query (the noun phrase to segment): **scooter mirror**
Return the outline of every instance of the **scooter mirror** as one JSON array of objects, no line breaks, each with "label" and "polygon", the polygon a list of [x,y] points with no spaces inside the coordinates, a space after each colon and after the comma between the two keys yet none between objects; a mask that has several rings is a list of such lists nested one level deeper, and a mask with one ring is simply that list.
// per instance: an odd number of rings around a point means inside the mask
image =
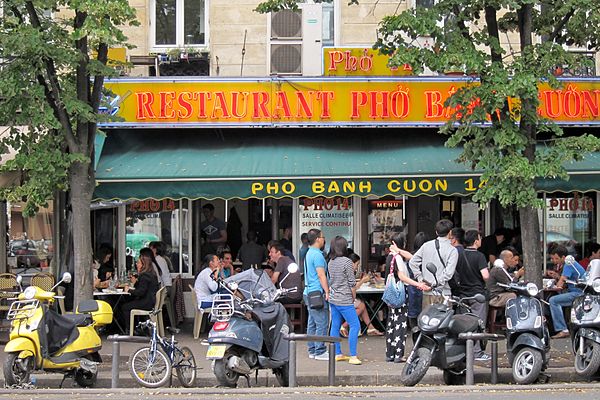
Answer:
[{"label": "scooter mirror", "polygon": [[228,288],[232,291],[236,291],[238,288],[238,283],[236,282],[232,282],[228,283]]},{"label": "scooter mirror", "polygon": [[288,273],[294,273],[298,272],[299,268],[297,264],[296,263],[292,263],[288,265],[287,269]]},{"label": "scooter mirror", "polygon": [[65,283],[70,283],[72,279],[72,275],[68,272],[66,272],[63,274],[62,281]]},{"label": "scooter mirror", "polygon": [[16,280],[17,284],[20,285],[21,285],[23,279],[21,275],[17,275]]},{"label": "scooter mirror", "polygon": [[486,301],[486,297],[482,294],[479,293],[474,296],[474,300],[479,303],[485,303]]},{"label": "scooter mirror", "polygon": [[426,265],[426,269],[434,275],[436,274],[437,270],[437,269],[436,265],[430,262]]}]

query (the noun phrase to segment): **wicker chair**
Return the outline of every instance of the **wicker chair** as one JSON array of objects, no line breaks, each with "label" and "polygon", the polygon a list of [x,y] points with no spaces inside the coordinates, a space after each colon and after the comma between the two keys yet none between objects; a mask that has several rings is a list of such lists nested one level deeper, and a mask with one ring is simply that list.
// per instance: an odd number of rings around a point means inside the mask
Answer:
[{"label": "wicker chair", "polygon": [[55,276],[49,273],[38,273],[31,278],[31,285],[36,286],[46,291],[50,291],[53,287],[55,283]]},{"label": "wicker chair", "polygon": [[2,273],[0,276],[0,311],[8,311],[10,307],[10,302],[9,304],[8,298],[15,297],[14,293],[18,288],[17,282],[16,275],[11,273]]}]

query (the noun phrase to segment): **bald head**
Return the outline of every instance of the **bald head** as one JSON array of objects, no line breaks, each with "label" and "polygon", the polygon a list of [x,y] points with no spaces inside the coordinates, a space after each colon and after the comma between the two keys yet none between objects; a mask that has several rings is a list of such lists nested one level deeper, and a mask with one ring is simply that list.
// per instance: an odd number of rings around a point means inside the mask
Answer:
[{"label": "bald head", "polygon": [[517,261],[512,251],[506,249],[501,252],[499,257],[501,258],[504,263],[505,268],[514,267],[517,263]]}]

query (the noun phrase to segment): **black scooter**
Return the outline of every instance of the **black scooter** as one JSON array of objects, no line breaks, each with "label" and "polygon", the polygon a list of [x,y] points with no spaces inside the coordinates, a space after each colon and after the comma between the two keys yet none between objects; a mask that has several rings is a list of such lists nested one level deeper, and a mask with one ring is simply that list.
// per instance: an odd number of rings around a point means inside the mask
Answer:
[{"label": "black scooter", "polygon": [[512,375],[517,384],[530,384],[538,380],[541,373],[546,370],[549,361],[550,341],[548,327],[544,317],[541,303],[537,296],[539,292],[537,286],[533,283],[522,284],[518,283],[497,284],[507,290],[516,293],[517,297],[508,301],[505,308],[506,322],[507,356],[512,367]]},{"label": "black scooter", "polygon": [[[444,304],[433,304],[423,311],[418,318],[418,326],[413,329],[414,346],[401,373],[400,380],[404,386],[414,386],[423,378],[431,364],[443,370],[444,382],[449,385],[465,384],[466,374],[466,341],[458,338],[460,333],[473,332],[483,332],[484,324],[477,315],[471,313],[466,301],[474,300],[480,303],[485,303],[485,296],[478,294],[471,297],[460,298],[453,296],[445,297]],[[455,314],[453,305],[462,307],[467,313]],[[430,262],[426,267],[435,276],[437,268]],[[436,277],[436,284],[432,285],[433,291],[438,284]]]},{"label": "black scooter", "polygon": [[575,282],[567,281],[584,290],[583,295],[575,299],[572,306],[571,317],[571,335],[573,351],[575,356],[575,360],[574,364],[576,373],[583,377],[589,378],[596,374],[600,367],[600,260],[593,260],[588,268],[585,279]]}]

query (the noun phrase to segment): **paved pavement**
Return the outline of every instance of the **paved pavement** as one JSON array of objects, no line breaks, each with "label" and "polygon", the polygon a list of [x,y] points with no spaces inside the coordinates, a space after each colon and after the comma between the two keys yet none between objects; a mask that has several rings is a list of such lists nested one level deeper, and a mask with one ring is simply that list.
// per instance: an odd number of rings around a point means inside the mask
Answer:
[{"label": "paved pavement", "polygon": [[[399,385],[398,377],[403,364],[389,363],[385,361],[385,341],[384,337],[364,336],[359,338],[358,351],[363,364],[357,367],[344,362],[336,362],[336,384],[348,386],[388,385],[393,386]],[[574,373],[572,356],[568,339],[552,340],[551,360],[547,372],[550,376],[550,382],[578,382],[585,381]],[[206,334],[201,335],[200,340],[194,340],[191,334],[191,324],[184,324],[182,331],[177,337],[180,345],[190,347],[194,353],[198,369],[197,387],[214,387],[216,383],[211,367],[211,363],[205,359],[206,349],[201,343]],[[328,362],[308,359],[305,343],[298,343],[297,383],[301,386],[326,386]],[[97,387],[110,387],[111,377],[112,343],[105,340],[101,353],[104,363],[100,365],[99,377]],[[123,343],[121,347],[120,368],[120,387],[137,387],[128,372],[127,363],[128,356],[141,344]],[[512,383],[511,371],[505,353],[505,347],[503,341],[499,345],[500,360],[499,383]],[[36,373],[37,386],[58,388],[62,375]],[[489,363],[476,363],[475,374],[475,384],[489,384],[490,374]],[[258,373],[258,384],[252,376],[251,386],[277,386],[277,381],[270,371],[263,370]],[[443,385],[442,371],[432,367],[422,381],[421,385]],[[240,378],[238,387],[246,387],[247,383],[244,378]],[[342,344],[343,351],[347,351],[347,344],[345,340]],[[73,383],[67,380],[64,387],[70,387]],[[4,361],[5,353],[1,352],[0,361]],[[0,336],[0,340],[5,343],[6,337]],[[173,386],[179,384],[174,377]],[[408,349],[412,347],[409,338]],[[4,378],[0,378],[0,384],[3,384]]]}]

